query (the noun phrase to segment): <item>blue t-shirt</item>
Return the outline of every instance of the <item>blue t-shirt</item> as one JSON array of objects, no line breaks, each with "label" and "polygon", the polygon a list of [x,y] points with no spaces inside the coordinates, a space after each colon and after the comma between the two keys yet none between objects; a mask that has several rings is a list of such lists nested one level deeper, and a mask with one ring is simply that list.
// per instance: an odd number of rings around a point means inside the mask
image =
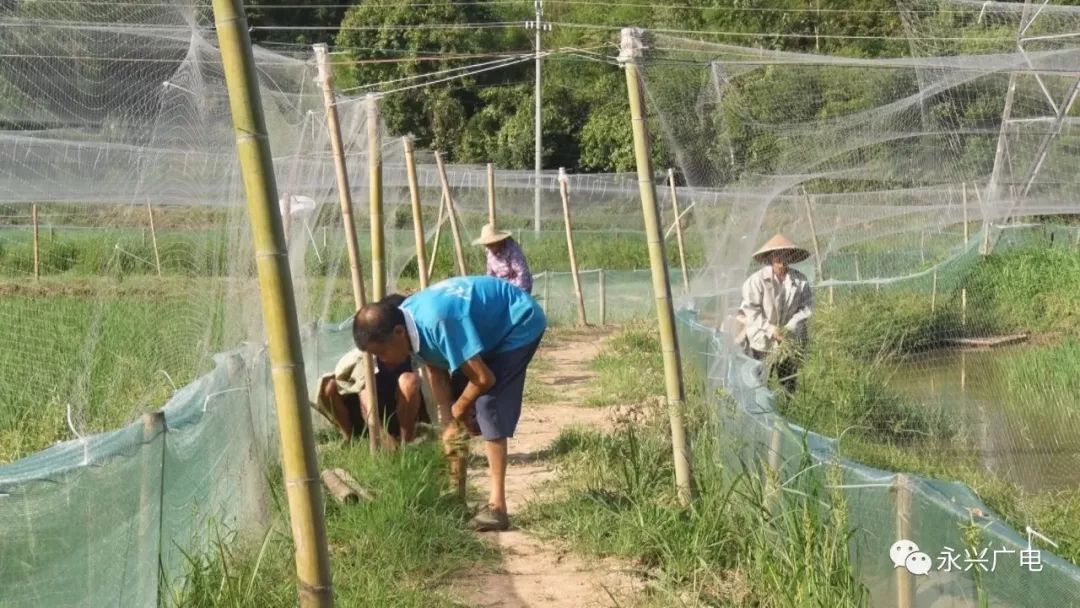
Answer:
[{"label": "blue t-shirt", "polygon": [[412,295],[403,302],[402,308],[410,313],[415,321],[419,339],[418,354],[426,363],[456,372],[467,360],[477,356],[489,356],[522,348],[538,340],[546,329],[546,317],[539,305],[531,296],[515,286],[498,278],[483,276],[471,276],[447,279]]}]

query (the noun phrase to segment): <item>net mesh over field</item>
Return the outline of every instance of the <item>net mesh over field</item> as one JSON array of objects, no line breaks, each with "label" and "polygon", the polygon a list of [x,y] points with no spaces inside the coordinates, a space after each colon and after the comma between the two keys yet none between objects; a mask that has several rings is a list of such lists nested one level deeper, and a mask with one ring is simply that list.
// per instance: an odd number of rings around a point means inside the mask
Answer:
[{"label": "net mesh over field", "polygon": [[[728,448],[721,456],[737,471],[743,462],[779,468],[781,481],[795,477],[808,447],[813,473],[841,492],[857,536],[852,548],[875,605],[897,605],[905,593],[888,549],[905,536],[932,557],[931,576],[913,578],[915,606],[975,605],[985,596],[993,606],[1080,605],[1080,544],[1070,519],[1080,478],[1080,402],[1077,397],[1077,343],[1068,335],[1076,298],[1071,279],[1060,279],[1078,268],[1080,230],[1050,218],[1078,213],[1076,99],[1080,82],[1080,8],[986,2],[903,2],[900,8],[910,44],[909,56],[892,59],[833,57],[750,49],[646,33],[642,70],[651,120],[675,155],[694,207],[696,236],[706,243],[706,263],[693,279],[694,310],[682,310],[680,329],[690,367],[704,374],[708,396],[723,388],[733,399],[716,401]],[[757,268],[750,256],[778,231],[811,252],[810,259],[796,265],[814,286],[809,345],[755,361],[735,341],[744,280]],[[786,356],[801,361],[794,395],[781,390],[766,372]],[[1029,546],[1040,550],[1042,572],[1020,559]],[[967,560],[985,550],[997,563]],[[843,482],[826,481],[835,464]]]},{"label": "net mesh over field", "polygon": [[[276,430],[250,235],[219,54],[207,5],[182,2],[0,2],[0,319],[0,491],[0,606],[150,606],[178,591],[188,555],[197,555],[213,533],[258,538],[272,514],[269,482],[277,476]],[[287,233],[309,385],[350,347],[349,331],[339,325],[352,308],[349,271],[322,101],[313,56],[285,56],[256,48],[255,55]],[[589,320],[621,320],[651,310],[648,282],[623,261],[603,258],[607,240],[643,243],[632,176],[571,176],[578,250],[598,252],[582,270]],[[538,295],[554,321],[574,319],[557,176],[543,174],[542,232],[532,231],[534,176],[529,172],[498,172],[499,225],[512,229],[531,255]],[[416,286],[412,228],[401,140],[386,135],[383,142],[387,278],[390,288]],[[339,104],[364,269],[370,268],[365,101],[341,98]],[[447,169],[470,272],[482,272],[482,251],[469,243],[487,220],[486,168],[450,165]],[[419,176],[430,256],[442,192],[432,153],[419,151]],[[454,275],[450,226],[442,226],[432,279]],[[163,408],[164,422],[139,416]]]}]

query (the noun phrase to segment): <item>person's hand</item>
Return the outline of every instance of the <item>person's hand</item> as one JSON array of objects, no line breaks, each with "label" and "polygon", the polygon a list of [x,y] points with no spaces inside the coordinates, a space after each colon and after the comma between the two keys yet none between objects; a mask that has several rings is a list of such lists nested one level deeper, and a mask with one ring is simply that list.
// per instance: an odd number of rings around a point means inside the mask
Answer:
[{"label": "person's hand", "polygon": [[451,414],[454,420],[460,423],[463,422],[465,417],[468,413],[469,408],[464,405],[459,401],[454,404],[451,408]]},{"label": "person's hand", "polygon": [[784,335],[780,327],[774,327],[772,334],[773,339],[778,342],[782,342],[784,339]]},{"label": "person's hand", "polygon": [[453,420],[446,425],[441,434],[441,440],[448,453],[453,451],[453,447],[456,442],[459,441],[460,436],[464,434],[464,426],[455,420]]}]

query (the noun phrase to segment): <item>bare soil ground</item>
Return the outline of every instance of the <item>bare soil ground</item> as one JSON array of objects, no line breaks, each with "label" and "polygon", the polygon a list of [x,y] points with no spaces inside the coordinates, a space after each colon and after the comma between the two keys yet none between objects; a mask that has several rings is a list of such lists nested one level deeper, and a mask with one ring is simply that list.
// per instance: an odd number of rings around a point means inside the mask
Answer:
[{"label": "bare soil ground", "polygon": [[[495,567],[466,574],[455,583],[453,593],[464,602],[478,608],[591,608],[625,606],[641,585],[616,562],[576,556],[563,547],[531,537],[527,531],[514,528],[507,532],[481,535],[499,550],[501,558]],[[544,459],[545,451],[564,428],[577,425],[605,428],[609,425],[610,408],[592,408],[584,406],[592,373],[587,366],[599,351],[603,339],[610,332],[603,329],[589,329],[561,333],[538,352],[537,360],[544,362],[538,371],[529,371],[559,398],[555,403],[526,403],[516,435],[511,441],[507,482],[507,497],[511,521],[527,502],[535,498],[540,487],[557,474]],[[469,472],[471,484],[486,496],[488,479],[485,458],[474,458]],[[474,444],[472,454],[482,454],[483,444]]]}]

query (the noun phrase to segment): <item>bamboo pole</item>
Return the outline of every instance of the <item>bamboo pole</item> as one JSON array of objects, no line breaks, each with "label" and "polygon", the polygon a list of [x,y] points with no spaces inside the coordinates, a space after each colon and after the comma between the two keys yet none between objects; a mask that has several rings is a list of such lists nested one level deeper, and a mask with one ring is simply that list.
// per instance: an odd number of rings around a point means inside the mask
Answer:
[{"label": "bamboo pole", "polygon": [[[142,414],[142,450],[149,450],[140,457],[141,463],[137,532],[143,539],[137,545],[137,563],[143,565],[152,565],[156,571],[160,567],[162,506],[163,460],[165,448],[163,438],[159,446],[153,446],[158,436],[165,432],[165,417],[162,410]],[[160,605],[160,586],[155,584],[155,594],[157,601],[153,605]],[[154,447],[160,448],[151,452]],[[156,541],[149,540],[156,537]]]},{"label": "bamboo pole", "polygon": [[334,606],[330,564],[323,513],[324,508],[317,466],[294,295],[278,204],[272,157],[262,108],[254,59],[242,0],[213,0],[213,11],[250,219],[272,375],[282,456],[281,460],[295,552],[299,606],[306,608]]},{"label": "bamboo pole", "polygon": [[549,287],[551,271],[546,271],[543,273],[544,277],[544,281],[542,295],[542,308],[547,315],[550,315],[549,300]]},{"label": "bamboo pole", "polygon": [[156,270],[159,277],[162,277],[162,271],[158,243],[156,236],[156,231],[153,212],[151,204],[147,201],[147,208],[148,212],[152,246],[154,254]]},{"label": "bamboo pole", "polygon": [[963,228],[963,234],[965,249],[969,240],[969,223],[967,199],[966,182],[962,182],[962,206]]},{"label": "bamboo pole", "polygon": [[931,311],[932,313],[936,311],[936,303],[938,284],[938,273],[936,269],[933,274],[932,290],[931,305]]},{"label": "bamboo pole", "polygon": [[35,280],[40,280],[40,265],[39,232],[38,207],[36,203],[32,204],[33,242],[33,272]]},{"label": "bamboo pole", "polygon": [[441,152],[435,151],[435,157],[446,204],[448,220],[450,224],[454,242],[455,250],[455,256],[459,275],[464,277],[467,273],[463,252],[461,239],[455,211],[454,208],[454,203],[446,171]]},{"label": "bamboo pole", "polygon": [[[812,243],[814,250],[817,278],[818,281],[824,281],[823,262],[820,252],[818,236],[815,227],[812,202],[809,195],[804,188],[802,191],[810,229],[812,237]],[[832,285],[829,288],[829,303],[831,306],[834,302],[834,291]]]},{"label": "bamboo pole", "polygon": [[659,227],[660,222],[651,163],[650,142],[645,117],[645,101],[637,63],[641,58],[643,44],[640,38],[642,31],[636,28],[624,28],[621,33],[621,47],[619,59],[625,70],[631,116],[636,161],[643,216],[647,237],[653,286],[664,361],[666,394],[669,412],[677,489],[680,503],[686,506],[692,502],[694,494],[691,461],[691,451],[683,417],[685,392],[680,361],[671,292],[664,246]]},{"label": "bamboo pole", "polygon": [[854,255],[855,277],[856,281],[861,281],[861,275],[860,270],[858,253],[856,252]]},{"label": "bamboo pole", "polygon": [[605,278],[604,269],[599,269],[599,292],[598,296],[599,300],[599,322],[601,326],[606,325],[606,295]]},{"label": "bamboo pole", "polygon": [[559,173],[560,191],[570,266],[578,309],[578,323],[582,326],[587,325],[586,312],[576,258],[572,233],[572,223],[569,206],[568,179],[564,168],[560,168]]},{"label": "bamboo pole", "polygon": [[[352,213],[351,191],[341,135],[340,124],[334,99],[331,73],[327,64],[327,48],[325,44],[317,44],[313,47],[315,52],[320,84],[323,92],[329,138],[333,154],[337,187],[350,268],[350,275],[354,300],[354,306],[358,311],[366,302],[366,295],[361,273],[356,231]],[[362,369],[365,381],[364,396],[366,403],[374,405],[377,401],[373,358],[365,352],[361,358]],[[378,407],[368,407],[367,422],[370,448],[373,453],[377,451],[381,441],[381,421],[377,413]]]},{"label": "bamboo pole", "polygon": [[690,290],[681,223],[681,217],[678,204],[677,194],[674,173],[673,169],[668,168],[668,179],[670,187],[671,198],[675,220],[675,228],[682,276],[685,294],[689,296]]},{"label": "bamboo pole", "polygon": [[920,237],[920,254],[921,264],[926,264],[925,251],[925,239],[926,235],[925,231],[922,231]]},{"label": "bamboo pole", "polygon": [[[896,540],[910,540],[911,526],[911,492],[908,475],[897,474],[892,488],[895,498],[896,508],[895,517]],[[897,601],[896,608],[915,608],[914,575],[903,567],[895,567]]]},{"label": "bamboo pole", "polygon": [[961,322],[962,326],[966,326],[967,316],[967,299],[966,288],[961,289],[961,295],[962,317]]},{"label": "bamboo pole", "polygon": [[415,159],[414,143],[410,135],[402,138],[410,193],[410,197],[414,231],[414,237],[417,260],[418,275],[421,289],[428,287],[428,274],[426,258],[426,248],[418,182]]},{"label": "bamboo pole", "polygon": [[385,254],[383,226],[382,142],[379,126],[379,112],[377,99],[374,93],[369,93],[366,97],[366,113],[368,152],[369,209],[373,283],[372,288],[372,301],[381,301],[385,296],[386,281]]},{"label": "bamboo pole", "polygon": [[496,227],[496,216],[495,193],[495,178],[494,165],[488,162],[487,168],[488,209],[489,223],[494,230]]},{"label": "bamboo pole", "polygon": [[428,270],[428,281],[430,281],[437,256],[441,239],[442,227],[445,221],[444,213],[445,209],[445,196],[440,196],[439,213],[436,229],[433,240],[433,244],[432,253],[429,259]]}]

